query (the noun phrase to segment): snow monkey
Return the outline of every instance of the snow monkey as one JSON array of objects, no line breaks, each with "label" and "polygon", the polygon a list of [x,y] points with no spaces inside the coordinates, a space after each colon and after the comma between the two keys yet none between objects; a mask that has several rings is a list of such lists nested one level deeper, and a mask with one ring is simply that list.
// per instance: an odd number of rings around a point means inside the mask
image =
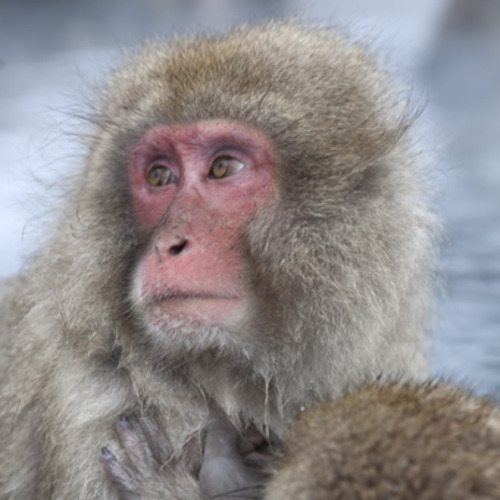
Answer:
[{"label": "snow monkey", "polygon": [[[427,376],[424,343],[433,286],[435,221],[427,203],[421,172],[409,145],[408,130],[413,118],[382,70],[365,48],[332,29],[311,29],[289,22],[237,28],[225,34],[150,44],[126,61],[99,96],[91,117],[88,151],[80,176],[72,177],[66,206],[46,243],[2,289],[0,338],[0,500],[154,498],[152,492],[126,482],[127,445],[145,458],[168,448],[168,477],[161,499],[194,499],[214,493],[215,475],[237,478],[223,488],[235,490],[265,475],[275,449],[281,447],[285,430],[304,408],[375,380],[417,380]],[[237,456],[235,474],[225,474],[225,464],[205,460],[221,442],[218,435],[234,436]],[[132,446],[134,439],[146,441],[153,436],[157,450]]]}]

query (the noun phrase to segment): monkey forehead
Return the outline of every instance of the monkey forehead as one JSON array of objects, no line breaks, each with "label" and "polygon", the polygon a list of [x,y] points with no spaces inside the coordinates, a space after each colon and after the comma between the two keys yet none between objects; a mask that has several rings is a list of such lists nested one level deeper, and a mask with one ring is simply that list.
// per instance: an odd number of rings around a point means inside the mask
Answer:
[{"label": "monkey forehead", "polygon": [[105,106],[105,112],[116,118],[117,114],[124,114],[133,122],[147,117],[147,126],[151,127],[151,121],[159,123],[194,122],[207,119],[226,118],[253,125],[278,142],[288,146],[309,131],[314,130],[307,142],[313,150],[327,142],[340,144],[350,139],[353,133],[371,143],[381,131],[380,123],[387,119],[395,108],[385,75],[364,49],[332,30],[311,30],[292,23],[271,23],[263,26],[238,28],[227,34],[151,45],[127,63],[114,79],[112,97]]}]

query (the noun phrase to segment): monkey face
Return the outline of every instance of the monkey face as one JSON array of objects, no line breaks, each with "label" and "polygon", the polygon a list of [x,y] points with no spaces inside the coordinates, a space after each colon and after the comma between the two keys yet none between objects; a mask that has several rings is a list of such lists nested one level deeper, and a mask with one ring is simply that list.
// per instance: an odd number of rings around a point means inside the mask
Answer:
[{"label": "monkey face", "polygon": [[242,236],[244,228],[254,213],[272,197],[275,190],[274,152],[270,143],[263,135],[248,127],[225,121],[206,121],[182,126],[158,127],[147,132],[137,143],[132,153],[129,168],[129,178],[134,208],[138,222],[151,241],[140,261],[134,275],[133,302],[138,304],[147,321],[158,327],[167,326],[173,320],[219,327],[240,323],[248,307],[248,281],[242,255]]}]

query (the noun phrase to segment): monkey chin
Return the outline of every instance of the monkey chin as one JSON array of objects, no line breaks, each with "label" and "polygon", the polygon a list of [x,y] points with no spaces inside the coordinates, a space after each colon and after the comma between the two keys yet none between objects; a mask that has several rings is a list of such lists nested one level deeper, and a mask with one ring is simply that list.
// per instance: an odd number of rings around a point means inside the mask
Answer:
[{"label": "monkey chin", "polygon": [[191,300],[186,304],[187,300],[166,301],[144,308],[138,315],[145,335],[142,340],[154,348],[148,352],[156,359],[169,362],[176,366],[182,366],[185,362],[189,363],[211,352],[217,353],[218,357],[227,357],[235,362],[248,360],[250,356],[249,346],[242,331],[241,324],[246,322],[247,310],[241,300]]},{"label": "monkey chin", "polygon": [[169,331],[174,324],[197,327],[205,326],[219,328],[229,328],[233,325],[240,324],[246,313],[245,301],[235,296],[227,296],[196,294],[188,295],[175,295],[156,298],[146,305],[146,315],[149,323],[162,330]]}]

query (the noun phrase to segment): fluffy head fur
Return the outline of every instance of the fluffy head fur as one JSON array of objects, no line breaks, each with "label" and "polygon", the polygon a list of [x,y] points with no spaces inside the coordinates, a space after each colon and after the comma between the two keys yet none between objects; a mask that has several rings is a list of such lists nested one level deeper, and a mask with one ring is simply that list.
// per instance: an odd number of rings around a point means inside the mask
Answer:
[{"label": "fluffy head fur", "polygon": [[489,401],[477,399],[447,385],[429,385],[420,386],[372,385],[365,389],[319,406],[305,413],[288,436],[289,449],[280,464],[280,469],[270,487],[266,497],[270,500],[329,500],[351,498],[397,498],[402,500],[445,499],[491,499],[500,497],[500,410]]}]

